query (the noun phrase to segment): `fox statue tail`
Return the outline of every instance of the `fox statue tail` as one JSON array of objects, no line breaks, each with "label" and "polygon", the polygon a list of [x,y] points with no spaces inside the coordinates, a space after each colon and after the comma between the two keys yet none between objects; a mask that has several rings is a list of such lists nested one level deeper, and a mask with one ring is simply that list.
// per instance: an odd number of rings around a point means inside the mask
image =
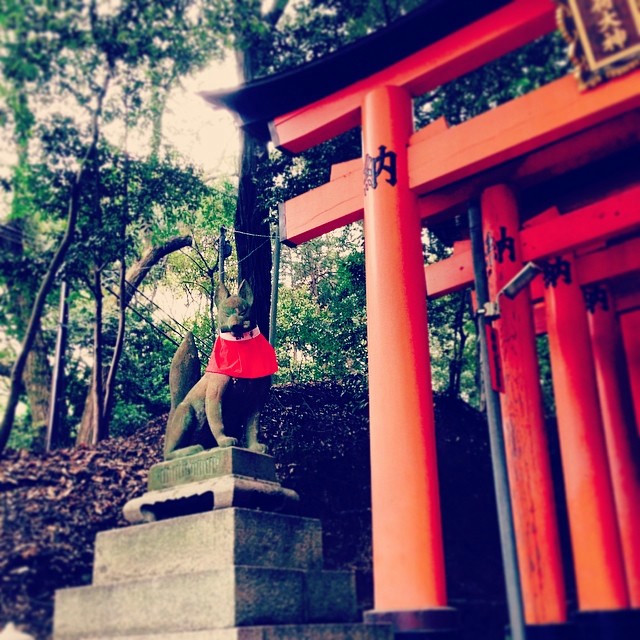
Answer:
[{"label": "fox statue tail", "polygon": [[194,338],[192,332],[188,332],[173,357],[170,368],[169,377],[169,383],[171,406],[168,421],[169,425],[176,408],[184,399],[189,391],[199,380],[201,376],[201,365]]}]

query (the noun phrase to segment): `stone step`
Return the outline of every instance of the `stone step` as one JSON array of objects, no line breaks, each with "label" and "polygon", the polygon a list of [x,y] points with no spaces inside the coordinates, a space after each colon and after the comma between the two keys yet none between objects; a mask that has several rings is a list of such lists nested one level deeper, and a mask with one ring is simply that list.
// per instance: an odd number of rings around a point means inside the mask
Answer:
[{"label": "stone step", "polygon": [[[239,627],[224,629],[208,629],[186,632],[163,632],[155,634],[107,636],[91,636],[91,640],[393,640],[391,625],[381,624],[311,624],[307,625],[290,625]],[[56,640],[67,640],[67,636],[56,636]],[[89,640],[88,635],[83,638]]]},{"label": "stone step", "polygon": [[239,566],[224,569],[149,578],[144,580],[66,589],[55,592],[54,635],[56,639],[91,638],[143,634],[196,631],[207,629],[221,629],[238,626],[296,624],[319,622],[354,622],[356,613],[355,582],[351,572],[314,571]]},{"label": "stone step", "polygon": [[102,585],[157,576],[220,569],[240,565],[296,569],[322,569],[322,534],[320,521],[312,519],[240,508],[230,508],[97,533],[93,575],[93,585]]}]

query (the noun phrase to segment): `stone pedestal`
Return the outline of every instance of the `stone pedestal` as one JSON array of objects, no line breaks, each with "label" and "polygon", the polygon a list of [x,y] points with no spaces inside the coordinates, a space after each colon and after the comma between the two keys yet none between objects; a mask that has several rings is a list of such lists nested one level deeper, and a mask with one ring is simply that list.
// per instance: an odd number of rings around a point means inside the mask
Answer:
[{"label": "stone pedestal", "polygon": [[[277,484],[271,457],[231,448],[206,452],[154,466],[149,475],[150,492],[126,504],[124,511],[129,521],[155,520],[136,526],[97,534],[92,586],[58,590],[55,601],[54,636],[56,640],[102,639],[225,640],[392,640],[391,626],[356,624],[355,578],[351,572],[322,569],[322,534],[319,521],[271,511],[244,508],[234,505],[251,503],[251,495],[262,508],[292,506],[298,496]],[[195,501],[191,498],[206,495],[206,500]]]},{"label": "stone pedestal", "polygon": [[235,506],[287,512],[294,510],[298,500],[297,493],[282,487],[277,481],[273,457],[235,447],[216,448],[154,465],[149,471],[148,492],[128,502],[123,509],[123,514],[128,521],[134,524]]}]

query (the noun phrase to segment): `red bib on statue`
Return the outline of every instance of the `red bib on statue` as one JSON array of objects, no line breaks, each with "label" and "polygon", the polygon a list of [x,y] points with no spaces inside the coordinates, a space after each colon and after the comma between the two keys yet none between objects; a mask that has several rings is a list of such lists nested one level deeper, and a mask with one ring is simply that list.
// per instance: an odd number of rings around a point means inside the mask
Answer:
[{"label": "red bib on statue", "polygon": [[206,369],[207,373],[219,373],[238,378],[258,378],[268,376],[277,372],[278,368],[275,351],[269,343],[260,332],[259,327],[243,334],[241,338],[236,338],[230,333],[219,334],[216,339],[212,353]]}]

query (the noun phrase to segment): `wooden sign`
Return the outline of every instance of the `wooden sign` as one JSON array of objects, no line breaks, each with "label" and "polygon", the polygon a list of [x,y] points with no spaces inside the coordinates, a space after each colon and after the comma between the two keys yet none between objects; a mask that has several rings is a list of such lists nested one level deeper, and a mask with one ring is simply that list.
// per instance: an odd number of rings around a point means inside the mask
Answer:
[{"label": "wooden sign", "polygon": [[557,0],[559,5],[557,13],[559,29],[569,44],[569,55],[575,66],[576,75],[582,89],[591,88],[604,80],[616,77],[625,73],[640,65],[640,2],[636,0]]}]

